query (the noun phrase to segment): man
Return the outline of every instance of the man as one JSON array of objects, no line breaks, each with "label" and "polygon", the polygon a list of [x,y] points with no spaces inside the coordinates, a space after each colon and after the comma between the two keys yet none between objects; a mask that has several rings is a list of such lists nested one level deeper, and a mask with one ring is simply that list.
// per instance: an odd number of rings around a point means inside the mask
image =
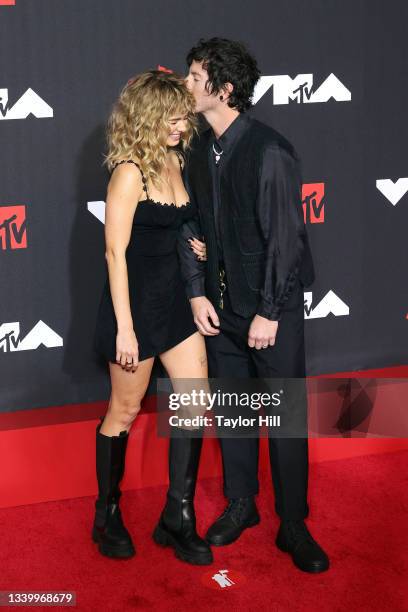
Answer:
[{"label": "man", "polygon": [[[183,271],[187,284],[187,291],[197,327],[206,338],[210,377],[268,378],[305,376],[303,286],[308,286],[314,279],[313,263],[303,220],[299,161],[293,146],[276,131],[247,115],[254,87],[260,75],[256,62],[241,43],[219,38],[201,40],[187,55],[189,70],[186,82],[196,101],[196,110],[203,115],[210,126],[193,144],[185,172],[186,188],[198,204],[201,230],[206,247],[205,267],[187,247],[180,249]],[[329,568],[329,558],[312,537],[304,522],[309,512],[307,501],[308,441],[306,436],[287,438],[269,437],[269,449],[275,495],[275,509],[281,520],[275,544],[282,550],[289,553],[297,567],[307,572],[321,572]],[[206,538],[211,545],[224,545],[235,541],[245,529],[258,524],[260,519],[255,502],[258,491],[258,438],[220,438],[224,470],[224,492],[228,500],[227,508],[209,529]]]}]

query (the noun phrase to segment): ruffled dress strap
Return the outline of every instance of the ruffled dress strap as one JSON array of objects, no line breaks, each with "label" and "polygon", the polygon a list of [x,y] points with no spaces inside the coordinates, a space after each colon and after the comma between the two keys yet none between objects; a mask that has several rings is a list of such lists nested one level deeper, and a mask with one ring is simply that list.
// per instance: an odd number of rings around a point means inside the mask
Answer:
[{"label": "ruffled dress strap", "polygon": [[149,198],[148,194],[147,185],[147,180],[141,169],[140,165],[136,162],[132,160],[122,160],[118,162],[113,166],[112,171],[119,165],[123,163],[132,163],[138,167],[140,171],[142,176],[143,188],[146,194],[146,197]]}]

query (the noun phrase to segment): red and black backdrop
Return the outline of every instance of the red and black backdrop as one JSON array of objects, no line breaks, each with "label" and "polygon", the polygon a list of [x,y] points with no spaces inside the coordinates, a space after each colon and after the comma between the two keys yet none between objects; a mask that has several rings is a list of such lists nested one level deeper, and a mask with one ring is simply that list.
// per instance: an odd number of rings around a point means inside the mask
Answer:
[{"label": "red and black backdrop", "polygon": [[103,167],[104,127],[113,102],[126,81],[135,73],[162,66],[185,74],[185,55],[200,37],[221,36],[244,41],[257,58],[262,74],[251,113],[291,139],[302,157],[304,211],[318,278],[305,294],[305,322],[307,346],[308,375],[384,367],[407,362],[408,333],[407,256],[408,186],[407,123],[408,87],[406,28],[408,6],[405,0],[384,3],[380,0],[254,0],[249,4],[240,0],[195,2],[155,0],[82,0],[78,3],[61,0],[0,0],[0,378],[0,412],[105,400],[110,392],[107,369],[93,354],[92,342],[96,313],[105,277],[103,210],[108,174]]}]

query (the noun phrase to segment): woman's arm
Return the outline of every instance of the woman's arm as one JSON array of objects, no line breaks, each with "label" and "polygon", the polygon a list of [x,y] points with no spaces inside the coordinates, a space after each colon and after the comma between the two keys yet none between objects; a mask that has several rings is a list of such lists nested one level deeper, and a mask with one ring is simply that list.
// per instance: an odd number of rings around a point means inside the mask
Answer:
[{"label": "woman's arm", "polygon": [[[135,210],[143,189],[141,174],[136,165],[127,163],[118,165],[112,174],[107,191],[105,219],[105,256],[107,263],[111,295],[118,327],[118,334],[133,332],[133,323],[130,305],[127,264],[126,259],[126,251],[130,238]],[[130,341],[124,337],[119,353],[128,353]],[[117,355],[117,361],[121,361],[121,354]]]}]

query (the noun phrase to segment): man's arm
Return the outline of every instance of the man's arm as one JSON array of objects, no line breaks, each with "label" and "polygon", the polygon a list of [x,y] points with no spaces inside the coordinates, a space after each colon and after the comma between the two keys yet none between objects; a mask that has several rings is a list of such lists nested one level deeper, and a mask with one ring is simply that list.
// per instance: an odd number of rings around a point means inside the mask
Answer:
[{"label": "man's arm", "polygon": [[[192,237],[201,238],[201,227],[198,211],[194,218],[184,223],[179,230],[178,237],[177,246],[182,277],[184,281],[187,295],[189,299],[195,323],[199,332],[203,335],[213,336],[219,333],[219,329],[213,327],[213,324],[219,327],[219,320],[216,312],[212,304],[205,296],[205,273],[206,261],[200,261],[190,247],[188,239]],[[192,191],[190,187],[187,168],[188,162],[184,165],[182,175],[186,189],[189,195],[192,199]]]},{"label": "man's arm", "polygon": [[196,256],[189,246],[188,237],[201,237],[200,227],[197,219],[196,218],[186,222],[182,225],[179,231],[177,247],[179,256],[182,277],[185,283],[187,295],[190,301],[195,323],[198,329],[202,335],[216,335],[220,331],[211,324],[219,326],[219,320],[215,310],[211,303],[205,296],[205,266],[206,262],[198,260]]},{"label": "man's arm", "polygon": [[[190,247],[188,239],[192,237],[201,238],[201,228],[198,208],[195,216],[191,219],[187,221],[180,227],[178,235],[177,246],[182,277],[184,281],[187,295],[189,299],[205,295],[205,262],[198,260]],[[189,173],[188,171],[190,150],[189,154],[182,153],[183,160],[181,172],[183,183],[191,201],[193,196],[189,181]]]},{"label": "man's arm", "polygon": [[273,321],[279,321],[282,309],[290,294],[296,282],[305,245],[306,233],[303,216],[301,194],[302,182],[299,157],[293,155],[278,145],[267,146],[264,154],[260,177],[259,194],[257,205],[257,212],[261,228],[267,245],[266,250],[265,277],[260,293],[260,301],[258,307],[257,314]]},{"label": "man's arm", "polygon": [[198,214],[194,218],[184,223],[180,228],[178,236],[177,247],[180,262],[181,274],[184,281],[188,298],[203,296],[205,295],[205,261],[199,261],[190,247],[188,240],[191,237],[200,238],[201,233],[198,216]]}]

